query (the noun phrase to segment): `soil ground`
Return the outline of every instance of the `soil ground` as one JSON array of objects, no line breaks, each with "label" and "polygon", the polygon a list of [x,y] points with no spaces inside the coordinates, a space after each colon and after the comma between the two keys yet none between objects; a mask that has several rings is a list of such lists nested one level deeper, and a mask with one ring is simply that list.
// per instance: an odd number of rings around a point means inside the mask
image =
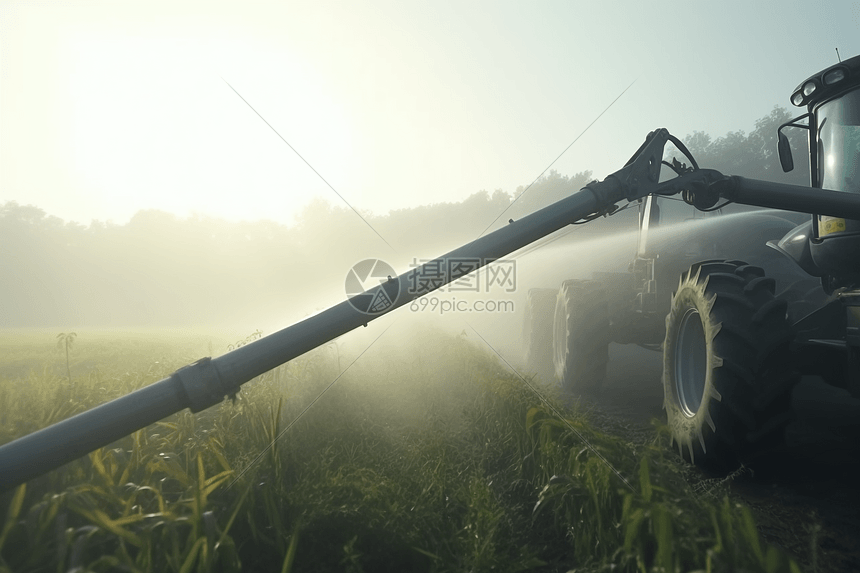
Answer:
[{"label": "soil ground", "polygon": [[[860,446],[849,440],[833,441],[814,436],[804,447],[769,453],[727,480],[707,475],[679,459],[690,484],[704,495],[716,491],[728,493],[731,500],[744,503],[752,510],[764,539],[792,555],[804,571],[820,573],[860,572]],[[623,436],[632,444],[643,444],[656,436],[652,418],[665,422],[661,379],[663,354],[632,346],[611,345],[610,365],[606,382],[600,395],[581,403],[595,425],[604,431]]]}]

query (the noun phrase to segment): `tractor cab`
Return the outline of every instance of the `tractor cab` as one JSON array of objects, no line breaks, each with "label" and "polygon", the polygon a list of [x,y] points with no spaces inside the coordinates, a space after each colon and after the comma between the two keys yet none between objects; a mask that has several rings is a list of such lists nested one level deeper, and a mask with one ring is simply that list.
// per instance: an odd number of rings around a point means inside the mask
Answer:
[{"label": "tractor cab", "polygon": [[[780,162],[785,172],[793,170],[793,161],[788,139],[782,132],[783,128],[792,127],[808,130],[812,187],[828,189],[848,193],[860,194],[860,55],[828,68],[808,78],[798,86],[791,97],[791,103],[798,107],[807,107],[807,112],[780,126],[778,132]],[[835,288],[860,285],[860,221],[826,215],[813,215],[810,222],[798,227],[773,246],[794,260],[810,275],[820,277],[825,290],[832,292]]]}]

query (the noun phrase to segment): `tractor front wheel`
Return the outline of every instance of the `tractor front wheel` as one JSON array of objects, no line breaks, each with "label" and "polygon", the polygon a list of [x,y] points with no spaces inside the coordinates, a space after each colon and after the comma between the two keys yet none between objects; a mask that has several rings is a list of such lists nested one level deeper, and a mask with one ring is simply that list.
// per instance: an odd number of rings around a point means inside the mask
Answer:
[{"label": "tractor front wheel", "polygon": [[790,366],[789,346],[792,336],[786,316],[787,303],[774,297],[774,280],[765,277],[763,269],[738,261],[708,261],[693,266],[683,275],[666,320],[663,376],[664,402],[673,441],[683,459],[720,474],[729,471],[753,454],[783,442],[785,427],[791,419],[790,392],[799,377]]}]

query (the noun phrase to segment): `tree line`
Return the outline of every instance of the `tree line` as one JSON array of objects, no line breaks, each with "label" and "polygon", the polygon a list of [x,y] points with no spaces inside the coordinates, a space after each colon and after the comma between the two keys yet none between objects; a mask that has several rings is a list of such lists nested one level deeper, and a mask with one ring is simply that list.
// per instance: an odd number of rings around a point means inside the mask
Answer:
[{"label": "tree line", "polygon": [[[366,258],[382,258],[403,272],[412,263],[436,256],[477,238],[493,220],[492,230],[576,192],[592,179],[589,170],[567,176],[551,171],[528,187],[522,185],[512,192],[482,190],[459,202],[435,203],[381,214],[361,214],[393,248],[380,241],[350,209],[321,200],[310,203],[290,226],[269,221],[231,222],[198,214],[183,218],[157,210],[140,210],[124,225],[93,220],[89,225],[63,221],[40,208],[8,201],[0,209],[0,328],[37,327],[74,328],[104,326],[123,327],[252,324],[275,317],[285,326],[311,312],[344,299],[344,277],[351,265]],[[740,130],[715,139],[698,130],[683,139],[701,166],[753,178],[808,185],[808,159],[804,133],[791,133],[796,171],[783,174],[776,153],[776,127],[790,118],[787,109],[776,107],[747,134]],[[636,226],[635,208],[620,216],[601,219],[577,229],[583,237]]]}]

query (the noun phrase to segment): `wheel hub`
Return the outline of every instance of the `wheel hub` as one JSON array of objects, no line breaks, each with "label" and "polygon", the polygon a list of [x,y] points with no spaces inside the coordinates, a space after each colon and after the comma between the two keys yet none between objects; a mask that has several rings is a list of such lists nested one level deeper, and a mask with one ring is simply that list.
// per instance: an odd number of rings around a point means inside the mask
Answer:
[{"label": "wheel hub", "polygon": [[704,330],[699,312],[694,307],[686,310],[680,324],[679,333],[675,347],[674,357],[675,385],[679,404],[683,413],[688,417],[694,417],[701,406],[703,398],[707,371],[707,354]]}]

